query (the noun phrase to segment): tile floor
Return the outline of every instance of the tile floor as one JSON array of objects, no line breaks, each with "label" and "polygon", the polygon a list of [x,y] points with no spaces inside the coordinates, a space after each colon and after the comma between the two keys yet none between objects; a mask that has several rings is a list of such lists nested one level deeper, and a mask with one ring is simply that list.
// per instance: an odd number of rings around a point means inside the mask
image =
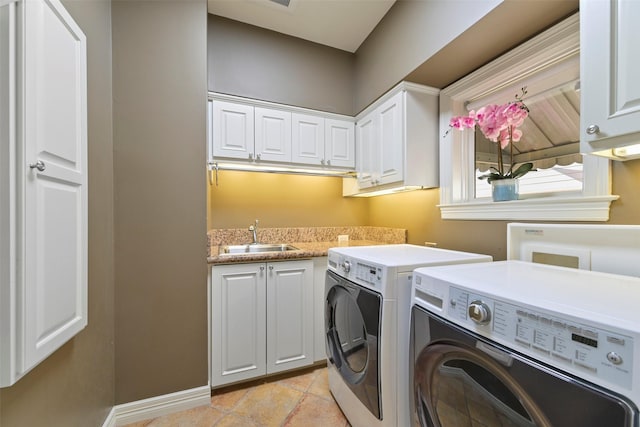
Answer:
[{"label": "tile floor", "polygon": [[250,383],[213,391],[210,405],[195,408],[140,422],[129,424],[123,427],[298,427],[351,427],[347,421],[329,391],[326,366],[319,366],[291,375],[274,377],[263,381]]}]

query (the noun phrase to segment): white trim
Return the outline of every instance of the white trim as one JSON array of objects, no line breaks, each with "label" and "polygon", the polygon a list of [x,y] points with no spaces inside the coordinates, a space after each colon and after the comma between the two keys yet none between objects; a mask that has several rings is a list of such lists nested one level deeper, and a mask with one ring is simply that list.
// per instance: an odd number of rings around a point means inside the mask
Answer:
[{"label": "white trim", "polygon": [[524,197],[518,201],[496,203],[482,199],[476,199],[473,191],[476,179],[474,172],[475,168],[474,142],[472,132],[450,132],[444,137],[451,116],[463,114],[467,111],[467,102],[504,102],[505,96],[511,98],[514,84],[524,81],[532,97],[551,82],[571,81],[578,77],[577,70],[580,47],[579,30],[579,15],[575,14],[564,21],[441,91],[440,96],[440,206],[442,219],[483,220],[547,220],[570,221],[608,221],[611,202],[619,198],[611,194],[611,175],[609,160],[590,156],[583,156],[584,175],[583,190],[578,196],[550,195],[533,199]]},{"label": "white trim", "polygon": [[210,404],[211,394],[211,388],[207,385],[199,387],[145,399],[114,406],[104,422],[103,427],[115,427],[158,417],[172,413]]},{"label": "white trim", "polygon": [[549,197],[501,202],[479,201],[462,204],[439,205],[442,219],[477,220],[528,220],[535,219],[545,221],[608,221],[610,203],[619,197],[611,195],[609,196],[579,197]]},{"label": "white trim", "polygon": [[112,407],[111,411],[109,413],[103,423],[102,427],[116,427],[115,407]]}]

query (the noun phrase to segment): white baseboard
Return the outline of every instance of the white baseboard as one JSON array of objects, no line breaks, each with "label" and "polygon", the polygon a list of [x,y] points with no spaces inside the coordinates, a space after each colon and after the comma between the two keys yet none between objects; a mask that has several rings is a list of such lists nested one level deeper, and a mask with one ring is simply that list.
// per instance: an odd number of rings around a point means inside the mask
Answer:
[{"label": "white baseboard", "polygon": [[196,407],[210,404],[211,390],[208,385],[195,388],[127,403],[114,406],[105,421],[102,427],[115,427],[162,416],[175,412],[186,410]]}]

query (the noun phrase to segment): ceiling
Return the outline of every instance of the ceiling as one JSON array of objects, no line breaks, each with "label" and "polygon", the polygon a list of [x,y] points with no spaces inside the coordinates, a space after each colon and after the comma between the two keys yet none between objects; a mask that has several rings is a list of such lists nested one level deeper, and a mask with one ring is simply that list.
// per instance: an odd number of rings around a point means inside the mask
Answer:
[{"label": "ceiling", "polygon": [[220,16],[303,39],[349,52],[355,52],[395,2],[397,0],[289,0],[289,6],[280,5],[288,0],[208,0],[208,12]]}]

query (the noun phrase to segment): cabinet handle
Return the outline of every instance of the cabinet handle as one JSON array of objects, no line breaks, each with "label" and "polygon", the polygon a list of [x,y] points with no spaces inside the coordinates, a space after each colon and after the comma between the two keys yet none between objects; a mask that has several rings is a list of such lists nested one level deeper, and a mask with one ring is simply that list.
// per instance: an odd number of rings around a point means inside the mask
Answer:
[{"label": "cabinet handle", "polygon": [[600,131],[599,126],[597,125],[589,125],[586,130],[586,133],[590,135],[598,134]]},{"label": "cabinet handle", "polygon": [[35,163],[30,163],[29,166],[31,169],[35,169],[34,168],[41,172],[45,170],[46,168],[46,166],[44,162],[40,160],[39,160]]},{"label": "cabinet handle", "polygon": [[330,166],[331,165],[330,160],[327,160],[326,162],[327,166]]},{"label": "cabinet handle", "polygon": [[249,153],[248,158],[249,160],[253,160],[253,154],[251,153]]},{"label": "cabinet handle", "polygon": [[259,161],[261,160],[261,154],[257,154],[256,156],[256,160]]},{"label": "cabinet handle", "polygon": [[323,158],[321,161],[321,165],[325,165],[325,161]]}]

